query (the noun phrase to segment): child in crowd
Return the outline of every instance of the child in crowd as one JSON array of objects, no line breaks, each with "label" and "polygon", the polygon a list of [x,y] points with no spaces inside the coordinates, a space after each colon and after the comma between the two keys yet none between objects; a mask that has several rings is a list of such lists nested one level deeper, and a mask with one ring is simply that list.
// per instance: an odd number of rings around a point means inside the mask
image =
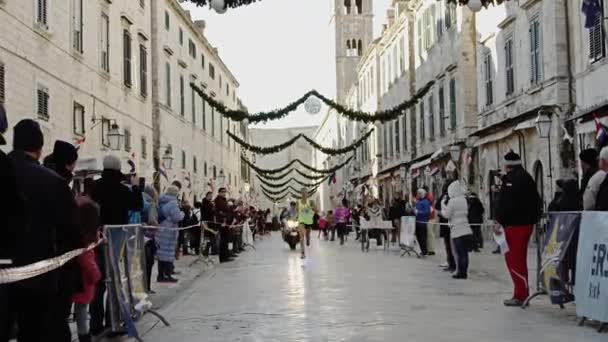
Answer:
[{"label": "child in crowd", "polygon": [[321,236],[322,233],[325,238],[327,241],[327,227],[328,223],[324,212],[321,212],[319,216],[318,223],[319,230],[318,235],[319,240]]},{"label": "child in crowd", "polygon": [[[77,261],[81,270],[83,287],[83,291],[72,296],[72,300],[74,303],[74,318],[77,324],[78,337],[80,342],[91,342],[91,337],[89,325],[88,307],[95,294],[95,288],[101,277],[101,273],[97,265],[94,248],[78,256]],[[99,206],[94,202],[86,194],[77,198],[77,202],[79,207],[78,214],[78,223],[81,229],[82,246],[86,247],[97,242],[100,224],[99,217]]]}]

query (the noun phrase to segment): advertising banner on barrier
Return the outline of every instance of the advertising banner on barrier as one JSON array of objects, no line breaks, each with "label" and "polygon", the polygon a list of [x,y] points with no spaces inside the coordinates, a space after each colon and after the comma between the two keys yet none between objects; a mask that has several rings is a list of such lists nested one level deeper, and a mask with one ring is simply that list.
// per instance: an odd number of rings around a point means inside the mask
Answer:
[{"label": "advertising banner on barrier", "polygon": [[580,234],[578,248],[575,292],[576,298],[576,307],[577,315],[583,317],[603,322],[608,322],[608,213],[604,212],[585,212],[582,217],[580,228]]},{"label": "advertising banner on barrier", "polygon": [[567,289],[566,285],[569,281],[570,276],[568,273],[570,269],[566,255],[573,237],[579,226],[581,217],[581,213],[550,213],[545,240],[542,249],[542,258],[541,271],[544,287],[547,291],[553,304],[562,304],[570,302],[574,300],[573,296]]}]

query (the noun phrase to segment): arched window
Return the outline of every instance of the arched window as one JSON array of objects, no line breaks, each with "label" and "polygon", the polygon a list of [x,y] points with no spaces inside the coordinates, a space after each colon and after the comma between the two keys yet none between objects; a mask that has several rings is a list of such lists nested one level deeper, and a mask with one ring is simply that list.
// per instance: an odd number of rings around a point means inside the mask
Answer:
[{"label": "arched window", "polygon": [[344,0],[344,14],[350,14],[351,12],[351,1],[349,0]]},{"label": "arched window", "polygon": [[356,0],[355,5],[356,3],[357,14],[362,14],[362,0]]},{"label": "arched window", "polygon": [[346,44],[347,46],[347,50],[350,50],[351,48],[351,44],[350,40],[347,40]]},{"label": "arched window", "polygon": [[357,54],[358,56],[362,56],[363,52],[362,40],[360,40],[358,41],[357,50]]},{"label": "arched window", "polygon": [[217,178],[217,170],[216,166],[213,166],[213,179],[216,180]]}]

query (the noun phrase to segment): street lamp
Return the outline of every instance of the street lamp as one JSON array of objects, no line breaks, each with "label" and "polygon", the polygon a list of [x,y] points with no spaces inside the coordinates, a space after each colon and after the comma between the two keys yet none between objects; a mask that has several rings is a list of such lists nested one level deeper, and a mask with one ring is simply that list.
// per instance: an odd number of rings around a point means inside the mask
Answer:
[{"label": "street lamp", "polygon": [[450,154],[452,161],[457,162],[460,160],[461,150],[461,146],[458,144],[452,144],[450,148]]},{"label": "street lamp", "polygon": [[547,139],[548,147],[549,172],[548,176],[550,184],[551,194],[553,194],[552,158],[551,147],[551,132],[552,120],[550,116],[551,112],[548,112],[544,110],[539,110],[538,115],[535,121],[537,132],[540,138]]},{"label": "street lamp", "polygon": [[544,139],[550,138],[550,134],[552,123],[552,121],[550,117],[547,112],[541,110],[540,112],[539,110],[538,116],[535,121],[536,127],[539,137],[543,138]]},{"label": "street lamp", "polygon": [[226,178],[224,173],[223,169],[219,171],[219,175],[217,177],[218,186],[221,187],[223,187],[225,182],[225,178]]},{"label": "street lamp", "polygon": [[249,183],[245,183],[244,185],[244,189],[245,193],[249,193],[251,189],[251,187]]},{"label": "street lamp", "polygon": [[121,139],[123,135],[120,133],[119,126],[115,123],[113,123],[107,135],[109,144],[112,151],[117,151],[121,149]]},{"label": "street lamp", "polygon": [[478,12],[482,9],[483,5],[482,1],[480,0],[469,0],[467,4],[470,9],[474,12]]},{"label": "street lamp", "polygon": [[165,168],[165,169],[170,170],[172,169],[173,158],[172,153],[172,149],[170,145],[165,151],[163,156],[162,157],[162,161]]}]

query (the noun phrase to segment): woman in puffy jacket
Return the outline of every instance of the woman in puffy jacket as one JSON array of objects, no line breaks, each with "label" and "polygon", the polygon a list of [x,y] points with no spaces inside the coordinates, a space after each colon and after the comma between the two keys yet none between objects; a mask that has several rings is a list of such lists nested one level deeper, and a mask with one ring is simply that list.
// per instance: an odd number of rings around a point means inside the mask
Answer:
[{"label": "woman in puffy jacket", "polygon": [[455,279],[466,279],[468,274],[469,254],[469,246],[472,236],[472,231],[468,219],[468,207],[465,190],[459,181],[453,181],[448,188],[448,198],[442,204],[442,210],[441,215],[448,220],[450,228],[450,235],[452,239],[453,249],[455,256],[457,269],[453,277]]},{"label": "woman in puffy jacket", "polygon": [[173,264],[175,260],[179,223],[184,219],[185,214],[180,209],[178,199],[179,189],[175,186],[171,185],[167,189],[165,193],[159,200],[159,211],[158,215],[161,228],[156,234],[156,240],[158,245],[157,256],[159,261],[158,266],[158,271],[157,282],[177,282],[177,279],[173,278],[171,274],[173,268]]}]

